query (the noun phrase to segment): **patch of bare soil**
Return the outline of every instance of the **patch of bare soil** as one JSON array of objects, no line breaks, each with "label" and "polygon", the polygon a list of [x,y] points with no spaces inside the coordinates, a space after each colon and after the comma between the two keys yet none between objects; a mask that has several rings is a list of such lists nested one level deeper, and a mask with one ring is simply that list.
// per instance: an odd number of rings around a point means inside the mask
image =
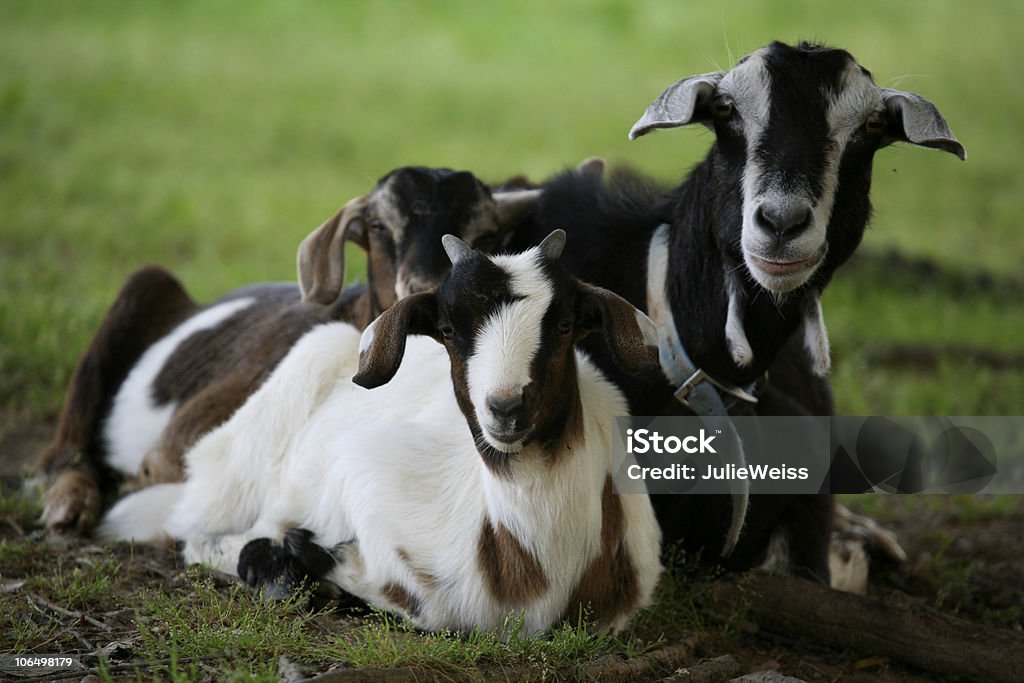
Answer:
[{"label": "patch of bare soil", "polygon": [[23,477],[29,472],[31,464],[37,455],[46,445],[53,436],[54,425],[37,422],[19,422],[0,411],[0,484],[8,490],[13,490],[20,487]]},{"label": "patch of bare soil", "polygon": [[[876,563],[868,596],[848,602],[827,591],[795,580],[764,577],[723,579],[708,610],[706,629],[687,632],[668,624],[664,646],[633,659],[607,656],[554,676],[615,681],[783,681],[779,674],[806,681],[909,682],[944,680],[998,680],[980,666],[964,674],[940,674],[904,651],[875,647],[871,642],[929,642],[929,623],[950,623],[966,644],[977,644],[979,635],[996,634],[1011,649],[1024,642],[1024,500],[972,515],[893,496],[882,501],[883,523],[895,531],[911,559],[901,566]],[[42,680],[79,680],[96,669],[102,656],[112,674],[134,681],[136,668],[154,665],[136,659],[141,627],[160,629],[145,613],[145,595],[154,591],[179,594],[188,601],[187,579],[174,548],[103,547],[89,540],[49,537],[16,510],[3,509],[0,524],[0,601],[17,620],[0,627],[0,660],[16,646],[20,652],[57,653],[78,657],[83,668],[53,672]],[[523,672],[504,669],[473,669],[461,672],[408,669],[358,670],[340,668],[286,673],[291,664],[282,661],[282,679],[340,681],[521,679]],[[51,436],[51,425],[0,422],[0,484],[8,493],[21,486],[30,461]],[[76,596],[72,575],[104,577],[109,587],[88,596]],[[875,619],[886,628],[924,632],[881,634],[881,641],[857,636],[856,629],[868,629]],[[321,624],[325,635],[342,623],[332,614]],[[0,680],[29,680],[11,671],[0,671]],[[901,613],[914,617],[905,624],[891,618]],[[38,640],[24,640],[24,634],[38,633]],[[777,603],[771,603],[765,590],[773,591]],[[1024,681],[1024,665],[1014,674]],[[766,615],[761,605],[773,605]]]}]

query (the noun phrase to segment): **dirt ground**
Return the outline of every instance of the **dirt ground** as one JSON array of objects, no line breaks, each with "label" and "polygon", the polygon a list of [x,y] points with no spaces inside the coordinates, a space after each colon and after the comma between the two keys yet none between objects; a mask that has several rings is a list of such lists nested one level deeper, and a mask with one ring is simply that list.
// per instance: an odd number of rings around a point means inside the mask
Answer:
[{"label": "dirt ground", "polygon": [[[896,533],[910,559],[902,565],[873,561],[869,595],[887,597],[898,591],[921,603],[968,620],[970,624],[989,626],[1021,635],[1024,604],[1024,500],[955,501],[934,496],[928,499],[890,496],[873,502],[870,512]],[[21,522],[6,510],[0,520],[0,544],[31,540],[36,550],[30,559],[0,567],[3,596],[25,599],[36,612],[58,616],[66,631],[39,645],[35,651],[76,655],[85,667],[96,667],[100,650],[104,652],[113,674],[123,673],[134,681],[133,644],[138,632],[137,621],[147,619],[139,607],[141,594],[158,589],[190,599],[184,573],[173,548],[102,547],[90,540],[46,537],[38,527]],[[610,680],[727,680],[755,672],[773,671],[806,681],[882,682],[947,680],[867,651],[838,651],[804,639],[771,632],[742,617],[728,632],[717,628],[670,636],[660,650],[640,657],[655,662],[636,662],[633,670],[621,661],[600,661],[565,675]],[[106,561],[112,556],[118,566],[110,597],[81,611],[50,603],[30,589],[34,572],[47,571],[56,563],[71,567]],[[51,437],[51,424],[0,422],[0,483],[7,492],[21,488],[29,460]],[[461,679],[461,674],[423,670],[366,671],[358,680],[402,680]],[[470,676],[518,680],[522,672],[477,670]],[[332,613],[322,618],[317,627],[328,633],[344,618]],[[78,680],[85,672],[65,672],[70,680]],[[336,669],[333,675],[356,673],[352,670]]]}]

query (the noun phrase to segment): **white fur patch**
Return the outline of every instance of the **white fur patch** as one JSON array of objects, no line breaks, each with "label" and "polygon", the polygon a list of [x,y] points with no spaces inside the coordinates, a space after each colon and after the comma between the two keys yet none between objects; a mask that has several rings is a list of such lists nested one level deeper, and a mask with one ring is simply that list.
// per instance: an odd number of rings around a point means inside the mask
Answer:
[{"label": "white fur patch", "polygon": [[[467,361],[468,389],[477,417],[487,437],[487,425],[494,420],[488,404],[488,397],[498,393],[519,394],[532,381],[531,366],[540,346],[543,319],[549,308],[553,295],[551,284],[537,266],[537,260],[543,258],[536,248],[518,255],[493,257],[492,261],[508,274],[511,293],[521,299],[501,306],[489,316],[475,336],[472,354]],[[487,439],[493,447],[507,451],[511,446]],[[511,448],[518,449],[514,443]]]},{"label": "white fur patch", "polygon": [[735,363],[741,368],[749,366],[754,361],[754,355],[745,331],[742,307],[742,295],[731,277],[727,275],[728,283],[728,305],[725,335],[729,351]]},{"label": "white fur patch", "polygon": [[153,383],[168,359],[182,342],[197,332],[215,327],[235,313],[252,305],[255,299],[243,298],[215,305],[189,318],[146,351],[124,381],[118,392],[104,428],[104,436],[107,446],[107,464],[126,474],[136,474],[145,454],[155,446],[162,432],[169,422],[176,408],[176,402],[157,407],[153,398]]},{"label": "white fur patch", "polygon": [[105,515],[96,533],[98,538],[105,541],[122,540],[132,540],[140,542],[155,542],[170,538],[163,524],[174,506],[182,497],[185,485],[178,483],[149,486],[118,501]]},{"label": "white fur patch", "polygon": [[790,574],[791,564],[788,539],[783,531],[777,528],[772,533],[769,539],[768,547],[765,553],[765,558],[758,569],[774,574],[786,575]]},{"label": "white fur patch", "polygon": [[820,298],[815,297],[813,307],[804,317],[804,338],[805,346],[812,360],[812,370],[819,376],[823,377],[827,375],[831,367],[830,354],[830,346],[827,331],[825,326]]}]

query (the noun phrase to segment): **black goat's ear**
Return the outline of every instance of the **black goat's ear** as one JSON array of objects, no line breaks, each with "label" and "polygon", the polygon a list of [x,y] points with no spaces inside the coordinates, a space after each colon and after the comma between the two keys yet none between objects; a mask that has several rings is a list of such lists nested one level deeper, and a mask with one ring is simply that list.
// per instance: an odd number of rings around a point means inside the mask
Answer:
[{"label": "black goat's ear", "polygon": [[353,241],[365,250],[367,246],[366,231],[363,219],[363,213],[367,205],[367,196],[362,196],[351,200],[322,225],[307,236],[299,246],[297,257],[298,278],[303,302],[325,305],[333,303],[340,295],[344,282],[344,241]]},{"label": "black goat's ear", "polygon": [[609,349],[617,364],[628,373],[637,374],[660,368],[657,331],[654,322],[624,299],[605,289],[581,283],[578,299],[577,330],[585,334],[591,331],[602,330]]},{"label": "black goat's ear", "polygon": [[704,122],[710,119],[709,105],[723,76],[723,72],[714,72],[706,74],[684,78],[669,86],[647,109],[643,115],[634,125],[628,134],[631,141],[657,128],[673,128],[696,122]]},{"label": "black goat's ear", "polygon": [[397,372],[405,352],[407,335],[420,334],[437,338],[437,300],[434,291],[415,294],[403,299],[382,314],[365,329],[360,340],[359,369],[353,377],[353,382],[366,388],[374,388],[389,382]]},{"label": "black goat's ear", "polygon": [[928,100],[915,93],[882,88],[882,99],[885,106],[889,123],[886,135],[890,142],[901,141],[948,152],[966,161],[966,152],[963,146],[956,138],[936,106]]}]

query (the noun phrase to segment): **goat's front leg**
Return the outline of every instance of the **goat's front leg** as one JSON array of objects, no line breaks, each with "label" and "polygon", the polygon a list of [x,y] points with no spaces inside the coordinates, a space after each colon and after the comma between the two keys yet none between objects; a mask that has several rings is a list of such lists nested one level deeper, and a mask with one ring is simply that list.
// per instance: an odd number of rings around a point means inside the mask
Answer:
[{"label": "goat's front leg", "polygon": [[242,551],[247,545],[259,539],[280,543],[284,536],[284,530],[278,526],[260,522],[242,533],[191,537],[186,540],[182,554],[185,564],[202,564],[231,575],[238,575],[239,562]]},{"label": "goat's front leg", "polygon": [[103,460],[102,428],[113,399],[125,378],[146,350],[196,310],[196,305],[175,277],[163,269],[148,267],[135,273],[126,281],[100,325],[88,348],[79,360],[70,380],[54,440],[40,455],[36,464],[38,472],[45,477],[57,475],[44,497],[43,522],[51,529],[85,532],[97,521],[102,508],[102,490],[112,490],[114,482],[103,476],[107,469]]}]

